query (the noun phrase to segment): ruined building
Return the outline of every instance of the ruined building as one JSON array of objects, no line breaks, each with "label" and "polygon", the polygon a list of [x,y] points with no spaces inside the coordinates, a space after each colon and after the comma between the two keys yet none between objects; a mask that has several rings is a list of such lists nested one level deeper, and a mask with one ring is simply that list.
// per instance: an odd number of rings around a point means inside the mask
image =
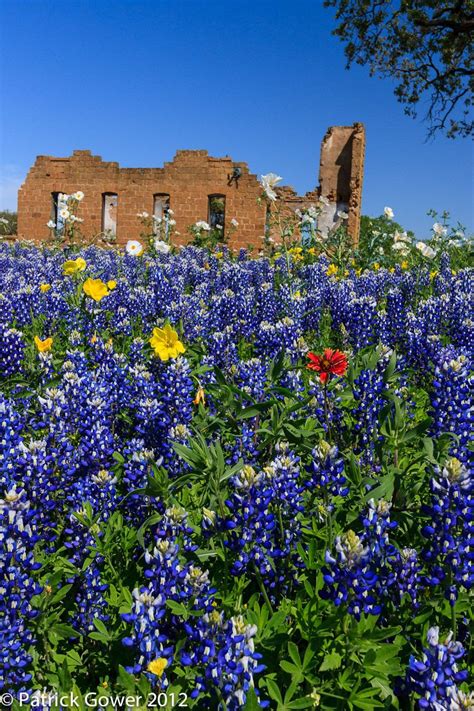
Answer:
[{"label": "ruined building", "polygon": [[[71,194],[79,190],[86,195],[80,205],[79,216],[83,218],[82,233],[87,237],[106,231],[116,234],[118,244],[138,238],[143,228],[136,214],[145,211],[152,215],[160,216],[171,207],[176,221],[177,243],[189,241],[188,226],[200,220],[206,220],[212,225],[221,224],[227,232],[232,219],[238,220],[238,228],[232,232],[231,246],[235,248],[248,246],[259,247],[269,220],[267,201],[257,200],[262,194],[262,187],[256,175],[250,173],[246,163],[234,162],[230,157],[214,158],[203,150],[182,150],[177,152],[173,160],[160,168],[121,168],[117,162],[107,162],[85,150],[76,150],[70,158],[38,156],[19,191],[18,202],[18,237],[41,240],[49,237],[48,221],[58,222],[61,193]],[[278,199],[269,209],[279,208],[283,213],[306,208],[316,203],[321,196],[328,199],[317,225],[325,233],[338,219],[337,212],[347,212],[348,230],[355,244],[358,239],[365,143],[365,133],[362,123],[347,127],[330,127],[322,141],[318,188],[299,197],[291,187],[277,187]]]}]

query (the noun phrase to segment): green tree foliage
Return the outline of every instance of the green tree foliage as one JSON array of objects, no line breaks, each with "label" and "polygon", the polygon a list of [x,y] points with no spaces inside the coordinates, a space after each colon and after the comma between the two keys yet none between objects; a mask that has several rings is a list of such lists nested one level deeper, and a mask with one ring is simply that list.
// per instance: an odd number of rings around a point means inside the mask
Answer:
[{"label": "green tree foliage", "polygon": [[337,25],[334,34],[344,42],[348,68],[354,63],[369,67],[371,75],[396,79],[395,95],[402,104],[407,115],[415,118],[421,99],[428,107],[425,119],[429,125],[428,134],[431,138],[436,132],[445,132],[448,137],[467,136],[473,132],[474,126],[470,112],[474,82],[474,55],[472,42],[474,30],[474,0],[324,0],[324,6],[335,8]]}]

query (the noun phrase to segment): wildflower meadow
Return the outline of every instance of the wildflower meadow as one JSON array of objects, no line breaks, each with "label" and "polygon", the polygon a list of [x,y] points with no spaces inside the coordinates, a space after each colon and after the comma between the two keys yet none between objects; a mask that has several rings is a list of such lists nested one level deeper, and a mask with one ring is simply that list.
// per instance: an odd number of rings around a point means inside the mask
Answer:
[{"label": "wildflower meadow", "polygon": [[[472,664],[473,486],[470,452],[472,434],[473,272],[468,240],[438,217],[431,240],[419,243],[395,224],[391,208],[375,221],[366,220],[358,250],[346,243],[343,213],[338,227],[324,240],[317,232],[317,206],[294,216],[299,232],[280,218],[280,235],[263,237],[261,254],[230,249],[224,237],[202,221],[192,227],[192,244],[174,247],[172,214],[158,222],[142,212],[143,238],[125,245],[87,244],[79,238],[81,192],[66,197],[61,231],[53,222],[48,244],[0,243],[0,691],[4,705],[14,708],[187,708],[225,711],[262,709],[474,709],[474,695],[469,690],[469,668]],[[267,200],[276,200],[272,173],[263,182]]]}]

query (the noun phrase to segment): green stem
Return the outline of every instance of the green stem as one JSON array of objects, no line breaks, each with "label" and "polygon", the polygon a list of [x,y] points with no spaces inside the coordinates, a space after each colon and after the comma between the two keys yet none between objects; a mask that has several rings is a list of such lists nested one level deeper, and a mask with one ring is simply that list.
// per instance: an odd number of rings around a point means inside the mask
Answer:
[{"label": "green stem", "polygon": [[272,605],[270,601],[264,584],[260,574],[254,562],[253,565],[254,570],[260,589],[271,614],[273,615],[274,611]]}]

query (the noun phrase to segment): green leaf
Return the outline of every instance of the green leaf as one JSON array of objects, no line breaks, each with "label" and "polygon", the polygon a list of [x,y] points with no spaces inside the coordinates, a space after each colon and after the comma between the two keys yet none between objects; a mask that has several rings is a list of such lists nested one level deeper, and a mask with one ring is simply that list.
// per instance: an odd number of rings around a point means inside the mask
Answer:
[{"label": "green leaf", "polygon": [[266,677],[265,679],[270,697],[278,702],[278,703],[283,704],[283,699],[279,688],[277,683],[273,679]]},{"label": "green leaf", "polygon": [[261,710],[255,690],[251,687],[246,694],[246,702],[244,708],[243,706],[243,711],[259,711]]},{"label": "green leaf", "polygon": [[288,642],[288,651],[291,658],[296,666],[300,668],[303,666],[301,660],[301,659],[297,645],[293,642],[289,641],[291,642]]},{"label": "green leaf", "polygon": [[65,624],[60,623],[56,623],[50,627],[48,631],[53,633],[59,637],[64,639],[73,638],[77,638],[81,636],[72,626]]},{"label": "green leaf", "polygon": [[324,659],[320,667],[319,666],[319,671],[335,670],[341,667],[342,658],[340,654],[336,652],[332,652],[327,654]]}]

